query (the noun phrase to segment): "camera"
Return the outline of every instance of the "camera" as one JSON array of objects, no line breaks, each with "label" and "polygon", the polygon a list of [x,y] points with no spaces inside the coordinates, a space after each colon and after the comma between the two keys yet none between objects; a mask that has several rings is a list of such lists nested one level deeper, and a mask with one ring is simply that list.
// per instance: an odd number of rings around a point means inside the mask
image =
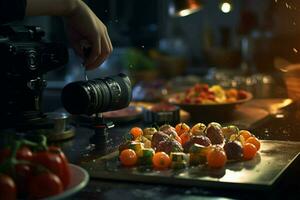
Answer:
[{"label": "camera", "polygon": [[68,62],[68,50],[63,44],[59,43],[45,42],[43,39],[45,33],[41,28],[36,26],[10,25],[2,25],[0,28],[0,56],[1,60],[0,77],[0,88],[2,93],[0,103],[0,128],[10,128],[40,125],[45,117],[41,110],[42,92],[47,83],[42,76],[49,71],[62,66]]},{"label": "camera", "polygon": [[70,83],[64,87],[62,92],[61,99],[64,107],[69,113],[78,115],[81,114],[90,115],[108,111],[116,110],[121,109],[128,106],[132,98],[132,92],[130,78],[126,75],[121,73],[115,76],[108,77],[85,81],[79,81]]}]

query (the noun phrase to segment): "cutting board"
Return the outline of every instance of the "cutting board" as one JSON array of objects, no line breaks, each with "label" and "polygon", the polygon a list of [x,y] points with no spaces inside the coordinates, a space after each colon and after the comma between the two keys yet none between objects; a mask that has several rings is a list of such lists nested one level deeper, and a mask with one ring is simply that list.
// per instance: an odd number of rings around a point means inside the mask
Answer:
[{"label": "cutting board", "polygon": [[254,189],[258,190],[265,189],[271,189],[280,179],[285,172],[288,172],[291,165],[298,157],[300,149],[300,142],[275,141],[269,140],[262,140],[261,150],[254,159],[247,161],[242,161],[228,162],[224,168],[220,169],[211,169],[206,165],[202,165],[179,170],[174,170],[158,171],[143,167],[126,168],[121,166],[118,160],[118,151],[105,156],[85,162],[81,164],[89,173],[92,178],[108,179],[115,180],[131,181],[158,184],[170,184],[190,186],[201,186],[217,188],[248,189]]}]

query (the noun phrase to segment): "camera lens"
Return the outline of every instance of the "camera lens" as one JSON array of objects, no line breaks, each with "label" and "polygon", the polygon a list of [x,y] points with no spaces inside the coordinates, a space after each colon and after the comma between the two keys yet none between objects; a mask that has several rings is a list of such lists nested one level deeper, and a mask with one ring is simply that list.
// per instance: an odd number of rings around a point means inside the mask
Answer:
[{"label": "camera lens", "polygon": [[74,82],[70,83],[63,88],[62,95],[62,101],[63,105],[68,112],[72,114],[84,114],[91,115],[91,114],[109,111],[121,109],[128,106],[130,102],[132,97],[131,90],[131,83],[128,77],[124,74],[120,74],[116,76],[108,77],[101,79],[97,79],[86,81],[82,81]]}]

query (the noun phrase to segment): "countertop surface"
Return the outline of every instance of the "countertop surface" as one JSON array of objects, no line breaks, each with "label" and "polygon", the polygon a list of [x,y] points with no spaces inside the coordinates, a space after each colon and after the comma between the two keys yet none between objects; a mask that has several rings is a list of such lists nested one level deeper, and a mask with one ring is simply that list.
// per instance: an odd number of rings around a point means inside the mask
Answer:
[{"label": "countertop surface", "polygon": [[[299,180],[300,176],[298,168],[300,168],[300,159],[296,159],[288,172],[283,175],[278,183],[271,189],[266,191],[234,189],[214,189],[199,187],[178,186],[162,184],[148,184],[136,182],[117,181],[98,179],[91,179],[88,186],[70,199],[121,199],[125,200],[130,199],[166,199],[170,200],[183,199],[249,199],[257,198],[272,199],[297,199],[300,186]],[[76,133],[73,139],[61,143],[64,150],[72,163],[79,164],[83,160],[89,159],[94,156],[104,155],[115,150],[118,145],[122,142],[122,136],[133,126],[138,125],[142,125],[142,121],[135,121],[135,122],[117,125],[113,128],[108,130],[108,134],[109,141],[106,147],[95,149],[95,145],[90,143],[90,139],[94,132],[91,128],[79,126],[75,127]],[[261,139],[269,140],[300,141],[300,107],[298,103],[294,103],[269,116],[254,126],[249,128],[255,135]]]}]

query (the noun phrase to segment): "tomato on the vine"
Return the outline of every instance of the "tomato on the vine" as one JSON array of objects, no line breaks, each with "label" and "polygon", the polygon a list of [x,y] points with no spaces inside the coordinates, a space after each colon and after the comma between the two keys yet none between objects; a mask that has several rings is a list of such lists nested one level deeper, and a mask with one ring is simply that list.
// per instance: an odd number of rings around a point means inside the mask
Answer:
[{"label": "tomato on the vine", "polygon": [[[30,161],[32,159],[33,155],[32,151],[28,148],[28,147],[24,146],[22,147],[17,151],[16,158],[19,160],[25,160]],[[1,163],[11,155],[11,149],[7,148],[5,148],[0,150],[0,163]]]},{"label": "tomato on the vine", "polygon": [[16,158],[20,160],[24,160],[31,161],[32,157],[33,157],[33,153],[32,152],[28,147],[24,146],[20,148],[17,152]]},{"label": "tomato on the vine", "polygon": [[15,200],[17,196],[16,193],[16,186],[13,180],[10,176],[4,174],[0,174],[0,199],[11,200]]},{"label": "tomato on the vine", "polygon": [[29,182],[29,198],[32,199],[39,199],[55,195],[59,194],[64,191],[63,190],[64,187],[63,184],[58,176],[52,173],[47,172],[43,172],[35,176],[33,176]]},{"label": "tomato on the vine", "polygon": [[[41,165],[48,169],[49,170],[53,173],[57,175],[61,180],[64,180],[63,183],[66,183],[66,175],[64,174],[65,170],[64,162],[62,160],[58,154],[50,152],[51,151],[42,151],[38,152],[33,155],[32,162],[36,164]],[[65,186],[64,184],[65,188],[67,185]]]},{"label": "tomato on the vine", "polygon": [[32,166],[29,164],[16,164],[15,167],[15,180],[17,187],[18,193],[22,195],[27,193],[28,189],[28,182],[33,173],[33,166]]},{"label": "tomato on the vine", "polygon": [[69,162],[64,153],[61,149],[61,148],[54,146],[49,146],[48,149],[49,152],[56,154],[61,158],[62,162],[62,170],[64,175],[61,179],[65,188],[69,185],[71,177],[71,174],[69,166]]}]

